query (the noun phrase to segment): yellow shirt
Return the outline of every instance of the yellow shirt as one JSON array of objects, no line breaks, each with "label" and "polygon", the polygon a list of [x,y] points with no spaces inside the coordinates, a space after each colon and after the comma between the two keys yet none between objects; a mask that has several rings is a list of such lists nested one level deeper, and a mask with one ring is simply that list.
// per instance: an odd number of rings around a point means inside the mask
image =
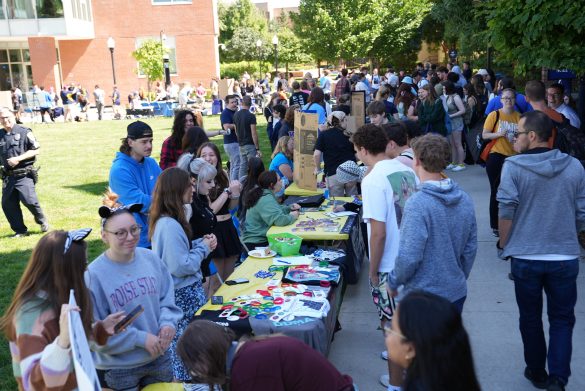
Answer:
[{"label": "yellow shirt", "polygon": [[513,150],[512,144],[514,141],[514,134],[518,129],[518,124],[520,117],[520,113],[515,111],[511,114],[507,114],[500,110],[499,111],[499,119],[497,124],[495,124],[496,118],[496,112],[491,112],[486,119],[483,128],[492,132],[492,133],[502,131],[500,130],[505,130],[505,136],[498,138],[490,153],[499,153],[506,156],[512,156],[518,153]]}]

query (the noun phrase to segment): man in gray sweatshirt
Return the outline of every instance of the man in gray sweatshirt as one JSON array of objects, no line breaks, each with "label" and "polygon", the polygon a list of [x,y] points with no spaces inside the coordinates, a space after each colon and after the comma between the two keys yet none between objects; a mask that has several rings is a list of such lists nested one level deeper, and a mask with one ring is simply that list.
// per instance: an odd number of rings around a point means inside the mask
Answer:
[{"label": "man in gray sweatshirt", "polygon": [[[555,391],[564,391],[570,375],[570,365],[572,350],[572,335],[575,322],[574,308],[577,297],[576,279],[579,267],[578,257],[580,253],[577,234],[585,228],[585,171],[578,160],[555,149],[549,149],[546,144],[552,133],[553,124],[545,113],[538,111],[524,113],[519,122],[514,147],[520,154],[506,159],[501,176],[501,182],[498,190],[500,239],[498,246],[502,257],[511,258],[516,298],[520,316],[520,329],[524,346],[525,376],[535,387]],[[548,353],[542,324],[543,288],[547,298],[547,310],[550,327]],[[548,359],[548,375],[545,368]]]},{"label": "man in gray sweatshirt", "polygon": [[422,183],[420,190],[409,198],[405,206],[400,231],[400,242],[394,268],[389,277],[389,286],[393,296],[398,295],[398,287],[403,285],[402,296],[414,290],[421,290],[441,296],[452,302],[461,313],[467,294],[467,280],[476,256],[477,248],[477,230],[474,206],[470,196],[449,178],[442,178],[441,173],[451,160],[449,144],[443,136],[428,134],[414,140],[411,145],[414,152],[413,168]]}]

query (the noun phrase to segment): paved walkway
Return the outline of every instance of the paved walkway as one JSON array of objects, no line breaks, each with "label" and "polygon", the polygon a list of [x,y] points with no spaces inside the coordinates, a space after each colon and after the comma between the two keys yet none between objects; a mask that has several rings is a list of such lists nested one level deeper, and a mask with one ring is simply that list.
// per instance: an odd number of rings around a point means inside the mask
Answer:
[{"label": "paved walkway", "polygon": [[[463,314],[463,318],[471,340],[476,369],[483,391],[525,391],[536,390],[523,376],[524,365],[521,339],[518,327],[518,312],[515,300],[513,284],[507,277],[511,265],[496,258],[495,239],[490,232],[488,210],[489,186],[485,170],[477,166],[471,166],[468,170],[450,175],[472,196],[476,206],[479,248],[477,257],[468,282],[469,291]],[[330,353],[329,358],[340,371],[351,375],[361,391],[383,390],[377,379],[387,370],[386,362],[380,359],[380,353],[384,348],[381,331],[377,330],[379,324],[376,312],[370,298],[367,277],[367,264],[362,272],[359,283],[348,287],[341,310],[340,321],[343,329],[336,334]],[[577,321],[574,332],[573,341],[572,375],[567,390],[573,391],[585,390],[585,295],[585,264],[582,260],[578,284],[578,300],[576,308]],[[548,327],[545,314],[544,323]]]}]

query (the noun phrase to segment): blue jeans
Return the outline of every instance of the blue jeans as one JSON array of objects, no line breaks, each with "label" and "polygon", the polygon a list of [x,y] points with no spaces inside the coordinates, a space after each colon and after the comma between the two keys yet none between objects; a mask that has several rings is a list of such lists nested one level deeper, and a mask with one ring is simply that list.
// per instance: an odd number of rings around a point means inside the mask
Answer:
[{"label": "blue jeans", "polygon": [[239,179],[247,175],[248,167],[248,160],[251,158],[256,157],[257,153],[256,149],[254,144],[247,144],[239,147],[241,159],[239,174]]},{"label": "blue jeans", "polygon": [[230,165],[229,180],[239,180],[239,172],[241,163],[241,159],[239,145],[237,142],[233,143],[224,144],[224,150],[229,157]]},{"label": "blue jeans", "polygon": [[[535,371],[544,370],[547,360],[549,375],[560,379],[566,384],[571,373],[570,366],[572,351],[572,335],[575,322],[574,308],[577,298],[576,280],[579,269],[578,259],[563,261],[550,261],[528,260],[512,258],[512,272],[514,279],[516,299],[520,315],[519,327],[521,332],[524,348],[524,356],[527,367]],[[549,346],[547,350],[542,321],[543,288],[547,298],[547,311],[549,323]]]}]

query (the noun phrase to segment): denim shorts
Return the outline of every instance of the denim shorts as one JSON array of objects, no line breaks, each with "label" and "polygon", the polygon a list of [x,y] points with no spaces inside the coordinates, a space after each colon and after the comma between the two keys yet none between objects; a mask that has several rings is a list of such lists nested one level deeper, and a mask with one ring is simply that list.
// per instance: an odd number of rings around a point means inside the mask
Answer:
[{"label": "denim shorts", "polygon": [[137,391],[141,388],[151,384],[166,382],[172,382],[173,376],[172,364],[170,351],[168,349],[165,354],[157,358],[153,361],[144,365],[138,367],[121,369],[97,370],[101,387],[109,388],[115,391]]}]

